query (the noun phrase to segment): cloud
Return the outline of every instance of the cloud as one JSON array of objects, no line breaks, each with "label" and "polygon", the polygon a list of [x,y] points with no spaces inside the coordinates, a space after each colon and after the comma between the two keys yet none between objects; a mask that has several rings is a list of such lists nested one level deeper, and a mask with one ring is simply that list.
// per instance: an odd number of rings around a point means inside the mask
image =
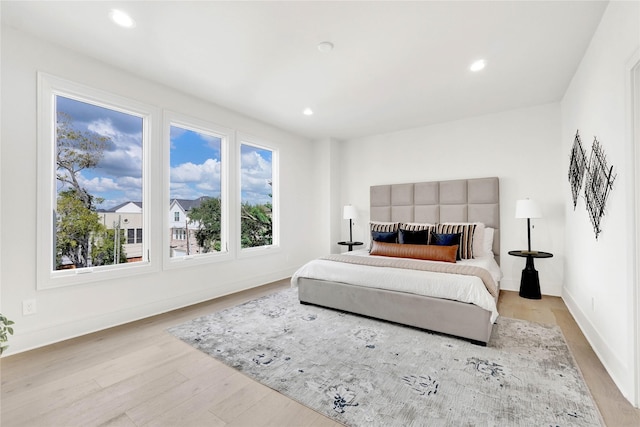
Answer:
[{"label": "cloud", "polygon": [[110,178],[94,177],[90,179],[85,178],[81,174],[78,176],[78,180],[81,186],[87,190],[90,194],[94,194],[116,190],[120,190],[120,187],[117,182]]},{"label": "cloud", "polygon": [[214,179],[220,180],[221,166],[220,162],[215,159],[207,159],[203,164],[195,164],[190,162],[184,163],[172,168],[170,174],[171,178],[171,182],[183,182],[181,183],[193,182],[210,181]]},{"label": "cloud", "polygon": [[185,199],[192,200],[197,198],[201,196],[201,192],[198,191],[185,183],[178,183],[172,182],[170,185],[170,199]]},{"label": "cloud", "polygon": [[[110,142],[104,152],[101,160],[97,167],[82,171],[79,177],[82,186],[97,197],[102,197],[106,200],[101,207],[111,207],[126,201],[142,201],[143,142],[142,137],[142,118],[133,115],[58,96],[57,101],[57,110],[69,114],[73,128],[82,131],[89,131],[108,138]],[[170,129],[171,153],[172,161],[181,163],[170,168],[170,198],[193,199],[202,196],[219,196],[221,187],[221,165],[220,161],[221,137],[191,130],[172,125]],[[241,185],[242,201],[254,204],[271,202],[272,185],[272,151],[241,143]],[[232,166],[229,170],[234,171],[236,167]]]},{"label": "cloud", "polygon": [[126,175],[138,177],[142,176],[142,137],[141,133],[132,133],[130,134],[121,132],[115,127],[110,119],[99,119],[89,125],[88,130],[109,138],[112,143],[108,149],[104,151],[103,156],[99,164],[95,169],[101,170],[103,174],[115,177]]},{"label": "cloud", "polygon": [[[170,174],[171,188],[171,198],[196,198],[202,196],[209,196],[216,197],[220,195],[221,187],[221,163],[216,159],[207,159],[203,164],[195,164],[191,162],[184,163],[171,168]],[[190,197],[180,197],[175,194],[190,194]]]},{"label": "cloud", "polygon": [[272,184],[272,162],[261,155],[260,151],[267,151],[263,150],[256,149],[243,152],[241,156],[241,181],[242,201],[253,204],[260,203],[270,203],[273,199],[268,195],[273,193]]},{"label": "cloud", "polygon": [[139,132],[142,126],[143,119],[141,117],[88,103],[67,98],[60,96],[56,97],[57,102],[56,107],[58,111],[66,113],[72,118],[75,129],[84,130],[88,129],[89,124],[101,119],[108,119],[118,131],[125,134]]},{"label": "cloud", "polygon": [[221,138],[211,135],[200,133],[198,133],[198,135],[202,140],[206,142],[207,146],[212,149],[219,151],[220,150],[221,142]]}]

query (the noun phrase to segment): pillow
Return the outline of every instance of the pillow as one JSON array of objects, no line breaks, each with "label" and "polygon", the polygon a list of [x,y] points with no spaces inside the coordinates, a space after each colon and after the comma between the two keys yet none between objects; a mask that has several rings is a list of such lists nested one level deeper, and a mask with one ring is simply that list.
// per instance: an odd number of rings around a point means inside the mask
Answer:
[{"label": "pillow", "polygon": [[[370,228],[370,232],[371,238],[368,245],[368,249],[370,249],[373,238],[373,232],[397,232],[399,227],[400,222],[389,222],[373,221],[369,221]],[[392,242],[397,242],[397,236],[396,239]]]},{"label": "pillow", "polygon": [[447,262],[455,263],[458,250],[458,245],[448,246],[422,245],[400,244],[388,243],[375,241],[372,244],[371,255],[385,256],[390,257],[407,258],[427,260]]},{"label": "pillow", "polygon": [[413,231],[400,228],[398,232],[398,242],[401,244],[412,244],[427,245],[429,235],[427,230],[417,230]]},{"label": "pillow", "polygon": [[[423,244],[429,244],[429,238],[431,231],[435,231],[435,224],[427,223],[399,223],[399,230],[403,230],[411,232],[418,231],[426,231],[426,243]],[[413,242],[405,242],[408,243],[415,243]]]},{"label": "pillow", "polygon": [[442,234],[433,232],[432,231],[430,241],[431,245],[442,246],[450,246],[457,245],[458,249],[456,256],[456,260],[460,260],[459,246],[460,246],[461,233]]},{"label": "pillow", "polygon": [[461,226],[475,225],[475,228],[473,232],[473,239],[472,243],[473,253],[473,258],[478,258],[486,256],[487,254],[483,247],[484,241],[484,236],[485,224],[480,222],[444,222],[441,224],[448,225],[463,225]]},{"label": "pillow", "polygon": [[493,242],[495,230],[494,228],[486,227],[485,227],[483,239],[483,244],[482,244],[485,256],[489,256],[493,257],[494,256],[493,249]]},{"label": "pillow", "polygon": [[460,256],[460,237],[463,233],[454,233],[448,234],[434,233],[432,230],[431,235],[431,244],[437,246],[457,246],[458,250],[456,254],[456,259],[463,259]]},{"label": "pillow", "polygon": [[459,259],[469,259],[473,258],[473,235],[476,227],[476,223],[459,223],[457,224],[447,223],[436,224],[436,233],[441,234],[449,234],[460,233],[461,237],[459,243]]},{"label": "pillow", "polygon": [[397,237],[398,233],[396,232],[388,232],[376,231],[372,231],[371,233],[373,242],[374,241],[384,242],[391,243],[396,243],[397,241]]},{"label": "pillow", "polygon": [[389,232],[397,232],[400,223],[398,222],[388,222],[370,221],[370,230],[372,231]]},{"label": "pillow", "polygon": [[408,231],[426,230],[430,230],[431,228],[435,228],[435,224],[427,223],[400,223],[399,225],[399,229],[410,230]]},{"label": "pillow", "polygon": [[476,226],[473,235],[473,256],[474,258],[486,256],[487,254],[484,248],[484,237],[486,228],[484,223],[474,223]]}]

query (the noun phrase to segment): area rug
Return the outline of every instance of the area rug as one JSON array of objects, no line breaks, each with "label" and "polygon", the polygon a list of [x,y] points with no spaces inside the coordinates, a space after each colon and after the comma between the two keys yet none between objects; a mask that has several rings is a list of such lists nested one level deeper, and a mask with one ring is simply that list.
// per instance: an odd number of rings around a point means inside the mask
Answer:
[{"label": "area rug", "polygon": [[499,317],[487,348],[463,340],[373,319],[299,303],[296,289],[288,289],[265,297],[197,319],[170,329],[172,334],[265,385],[345,425],[354,426],[602,426],[601,417],[575,363],[559,328]]}]

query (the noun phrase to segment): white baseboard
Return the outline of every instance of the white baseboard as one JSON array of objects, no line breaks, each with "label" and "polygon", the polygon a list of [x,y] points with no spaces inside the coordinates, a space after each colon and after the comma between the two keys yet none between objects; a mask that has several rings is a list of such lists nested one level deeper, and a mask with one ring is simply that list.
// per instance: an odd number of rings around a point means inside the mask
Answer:
[{"label": "white baseboard", "polygon": [[632,403],[626,381],[630,371],[609,346],[606,341],[584,313],[570,293],[565,289],[563,292],[562,298],[576,322],[599,359],[614,382],[625,398]]},{"label": "white baseboard", "polygon": [[63,341],[114,327],[210,300],[284,279],[291,276],[297,268],[289,268],[287,269],[245,279],[240,281],[227,283],[212,289],[207,289],[184,294],[179,296],[147,303],[122,310],[101,315],[48,325],[41,328],[25,331],[13,337],[7,350],[3,353],[2,357],[20,353]]}]

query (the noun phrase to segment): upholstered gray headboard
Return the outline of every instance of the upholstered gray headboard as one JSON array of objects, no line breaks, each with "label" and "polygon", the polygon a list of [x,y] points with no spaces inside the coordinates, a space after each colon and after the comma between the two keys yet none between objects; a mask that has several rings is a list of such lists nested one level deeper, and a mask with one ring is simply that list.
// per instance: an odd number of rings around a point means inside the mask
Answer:
[{"label": "upholstered gray headboard", "polygon": [[497,262],[500,263],[500,232],[499,179],[496,177],[400,184],[370,186],[370,220],[376,221],[420,222],[425,223],[452,222],[483,222],[486,226],[496,229],[493,244],[493,251]]}]

